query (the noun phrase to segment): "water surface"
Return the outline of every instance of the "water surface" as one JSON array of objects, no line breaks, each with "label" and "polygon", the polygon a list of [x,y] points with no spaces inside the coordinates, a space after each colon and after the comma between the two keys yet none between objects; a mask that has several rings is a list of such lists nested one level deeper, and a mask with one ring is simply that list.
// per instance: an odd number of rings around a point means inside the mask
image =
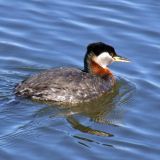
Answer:
[{"label": "water surface", "polygon": [[[0,0],[0,89],[0,160],[15,160],[19,159],[30,160],[62,159],[75,160],[91,159],[95,160],[118,159],[125,159],[158,160],[160,157],[160,127],[159,122],[160,102],[160,85],[159,81],[160,77],[160,34],[159,30],[160,22],[160,2],[152,0],[148,1],[143,0],[131,2],[128,0],[116,1],[118,0],[97,0],[93,1],[79,0],[73,2],[66,0],[59,1],[45,0],[15,0]],[[34,102],[27,100],[16,98],[13,91],[15,85],[30,75],[46,69],[62,66],[69,66],[83,68],[83,58],[88,44],[97,41],[101,41],[113,45],[118,53],[130,59],[132,62],[128,64],[123,64],[117,63],[111,65],[111,70],[118,76],[118,82],[116,86],[108,97],[103,97],[97,101],[94,101],[90,104],[81,105],[67,109]]]}]

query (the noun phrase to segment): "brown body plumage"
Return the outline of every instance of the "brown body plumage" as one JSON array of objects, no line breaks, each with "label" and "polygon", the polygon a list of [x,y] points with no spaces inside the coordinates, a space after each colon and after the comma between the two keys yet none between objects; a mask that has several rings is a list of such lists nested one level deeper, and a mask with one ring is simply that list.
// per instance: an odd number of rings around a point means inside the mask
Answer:
[{"label": "brown body plumage", "polygon": [[62,67],[48,70],[32,76],[28,78],[16,86],[15,93],[20,96],[27,97],[37,100],[44,101],[49,101],[62,104],[69,103],[74,104],[89,101],[98,97],[110,91],[113,87],[115,83],[115,79],[112,73],[108,68],[107,65],[116,60],[117,55],[114,48],[101,42],[90,44],[87,48],[87,52],[84,59],[84,69],[83,71],[79,69],[73,68]]}]

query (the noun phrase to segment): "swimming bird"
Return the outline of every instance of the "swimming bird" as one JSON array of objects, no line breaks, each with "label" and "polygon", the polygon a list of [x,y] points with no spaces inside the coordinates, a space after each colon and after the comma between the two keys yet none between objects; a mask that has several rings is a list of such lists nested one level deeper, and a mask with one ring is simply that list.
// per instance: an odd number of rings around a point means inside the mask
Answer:
[{"label": "swimming bird", "polygon": [[102,42],[95,42],[97,43],[92,43],[87,46],[87,50],[84,59],[84,69],[82,70],[77,68],[69,67],[63,67],[46,70],[39,73],[28,78],[20,83],[15,87],[15,91],[16,95],[30,98],[34,100],[49,102],[60,104],[74,104],[91,101],[92,100],[99,97],[108,92],[113,88],[116,82],[115,77],[108,67],[112,62],[129,62],[129,60],[118,55],[115,50],[111,45],[106,44]]}]

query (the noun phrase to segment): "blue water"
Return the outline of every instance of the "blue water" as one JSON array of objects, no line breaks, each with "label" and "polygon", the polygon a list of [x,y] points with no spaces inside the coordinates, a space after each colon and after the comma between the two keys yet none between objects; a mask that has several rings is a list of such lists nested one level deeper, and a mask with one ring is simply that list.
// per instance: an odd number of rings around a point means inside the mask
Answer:
[{"label": "blue water", "polygon": [[[160,32],[159,28],[160,24],[160,2],[153,0],[136,0],[132,2],[128,0],[97,0],[91,1],[81,0],[73,1],[63,0],[59,1],[47,0],[0,0],[0,108],[0,160],[18,160],[16,159],[31,160],[61,159],[74,160],[107,160],[117,159],[128,160],[160,160],[160,154],[160,80]],[[112,94],[106,98],[103,97],[100,101],[85,105],[67,109],[38,103],[15,97],[13,89],[16,84],[29,76],[45,69],[63,66],[70,66],[79,68],[83,68],[83,58],[88,44],[96,41],[101,41],[113,45],[119,54],[128,58],[132,62],[127,64],[117,63],[112,64],[110,68],[118,78],[118,83]]]}]

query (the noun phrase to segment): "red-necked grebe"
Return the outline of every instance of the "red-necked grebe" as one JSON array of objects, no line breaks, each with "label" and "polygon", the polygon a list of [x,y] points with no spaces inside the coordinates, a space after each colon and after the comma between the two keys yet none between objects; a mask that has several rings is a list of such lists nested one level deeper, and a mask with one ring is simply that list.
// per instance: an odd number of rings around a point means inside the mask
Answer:
[{"label": "red-necked grebe", "polygon": [[88,45],[86,54],[84,60],[84,71],[76,68],[72,68],[64,67],[52,69],[47,70],[40,73],[32,76],[28,78],[16,86],[15,91],[17,95],[30,98],[36,100],[45,101],[49,101],[62,104],[69,103],[73,104],[78,103],[89,101],[102,95],[107,92],[111,90],[115,83],[115,79],[112,73],[107,66],[113,62],[119,61],[120,62],[129,62],[127,59],[117,55],[113,47],[101,42],[93,43]]}]

